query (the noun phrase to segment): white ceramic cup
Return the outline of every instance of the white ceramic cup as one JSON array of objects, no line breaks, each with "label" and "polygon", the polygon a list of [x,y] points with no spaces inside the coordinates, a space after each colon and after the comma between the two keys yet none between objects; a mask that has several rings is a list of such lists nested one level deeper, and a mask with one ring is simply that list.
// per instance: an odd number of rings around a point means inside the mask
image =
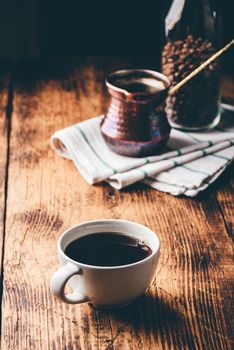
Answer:
[{"label": "white ceramic cup", "polygon": [[[153,280],[158,261],[160,248],[160,241],[157,235],[148,228],[140,224],[134,222],[123,220],[96,220],[82,223],[72,227],[64,232],[58,241],[58,254],[61,266],[52,276],[50,287],[52,293],[62,301],[71,304],[88,302],[98,307],[120,307],[127,304],[145,292]],[[68,257],[65,253],[66,247],[73,241],[83,236],[97,232],[108,233],[122,234],[133,237],[142,241],[150,248],[152,252],[149,256],[142,260],[131,264],[119,266],[97,266],[89,265],[75,261]],[[73,291],[71,294],[65,294],[65,287],[67,283]]]}]

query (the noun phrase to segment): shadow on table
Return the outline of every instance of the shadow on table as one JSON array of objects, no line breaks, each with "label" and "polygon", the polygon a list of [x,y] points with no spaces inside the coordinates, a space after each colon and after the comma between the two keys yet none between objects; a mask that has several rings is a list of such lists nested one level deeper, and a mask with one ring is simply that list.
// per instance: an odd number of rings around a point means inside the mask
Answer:
[{"label": "shadow on table", "polygon": [[234,177],[234,162],[232,162],[225,170],[217,180],[213,183],[205,190],[201,192],[196,196],[197,197],[192,198],[198,201],[206,201],[209,196],[213,196],[217,191],[221,192],[222,191],[228,190],[231,187],[230,182]]},{"label": "shadow on table", "polygon": [[117,325],[119,333],[133,332],[135,337],[149,336],[150,333],[157,341],[159,335],[162,339],[165,334],[170,335],[178,341],[178,334],[183,337],[181,330],[184,326],[184,320],[182,314],[176,306],[166,302],[164,300],[149,293],[147,293],[140,297],[127,306],[123,308],[115,310],[108,310],[108,311],[97,309],[99,317],[101,317],[108,314],[112,322]]}]

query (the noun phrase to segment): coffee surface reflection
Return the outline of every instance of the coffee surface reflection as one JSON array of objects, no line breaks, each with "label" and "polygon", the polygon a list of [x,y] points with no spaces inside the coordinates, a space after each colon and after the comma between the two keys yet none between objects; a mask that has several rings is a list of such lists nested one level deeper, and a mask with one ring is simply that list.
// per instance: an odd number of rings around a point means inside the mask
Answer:
[{"label": "coffee surface reflection", "polygon": [[94,233],[82,237],[75,240],[68,245],[65,250],[65,254],[73,260],[82,263],[95,266],[120,266],[130,264],[144,259],[152,253],[150,248],[142,242],[133,237],[127,236],[123,234],[115,233]]}]

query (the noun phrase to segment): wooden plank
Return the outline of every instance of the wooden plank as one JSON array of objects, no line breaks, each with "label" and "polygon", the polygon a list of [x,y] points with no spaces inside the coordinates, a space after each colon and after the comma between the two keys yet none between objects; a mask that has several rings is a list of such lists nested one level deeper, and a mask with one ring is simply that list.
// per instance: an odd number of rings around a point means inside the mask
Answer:
[{"label": "wooden plank", "polygon": [[[2,258],[4,235],[5,206],[6,186],[7,186],[6,181],[7,181],[6,176],[7,173],[8,143],[9,122],[11,110],[10,112],[10,101],[8,102],[9,89],[8,90],[10,80],[9,75],[10,67],[5,64],[1,64],[0,77],[0,216],[1,214],[0,221],[0,264],[1,278],[2,276]],[[8,103],[9,102],[9,108],[7,108]]]},{"label": "wooden plank", "polygon": [[222,102],[228,103],[232,105],[234,104],[234,74],[232,73],[228,73],[230,74],[224,74],[222,77],[222,83],[221,87],[222,87],[221,91],[222,95]]},{"label": "wooden plank", "polygon": [[[232,163],[219,180],[216,185],[217,190],[217,194],[216,196],[218,205],[222,214],[223,219],[226,229],[226,237],[230,239],[230,242],[234,243],[234,202],[234,163]],[[227,103],[234,104],[234,76],[223,76],[222,83],[222,100]],[[233,274],[230,274],[230,279],[226,278],[223,282],[221,287],[222,289],[222,296],[227,300],[234,300],[234,289]],[[227,323],[227,333],[234,344],[233,323],[233,315],[229,311],[229,304],[224,303],[224,311],[226,315]],[[233,248],[225,253],[229,254],[233,257],[234,255]],[[230,268],[230,272],[234,271],[233,270],[233,264]]]},{"label": "wooden plank", "polygon": [[227,234],[232,242],[234,241],[233,233],[234,229],[234,215],[233,217],[234,209],[234,203],[233,199],[234,189],[234,164],[232,163],[217,183],[216,188],[218,188],[217,195],[217,199],[220,210],[223,216],[223,219],[225,223],[226,229]]},{"label": "wooden plank", "polygon": [[[234,164],[232,164],[226,171],[221,180],[220,179],[219,189],[217,193],[217,202],[219,206],[220,210],[222,214],[226,229],[226,240],[228,238],[233,245],[234,239],[234,234],[233,236],[234,228],[234,215],[233,217],[234,209],[234,202],[233,198],[234,190]],[[234,295],[233,262],[231,267],[230,265],[230,277],[223,280],[222,287],[222,297],[229,301],[234,300]],[[227,332],[229,336],[234,344],[233,323],[233,314],[230,314],[229,308],[229,304],[224,304],[224,311],[226,315],[227,323]],[[233,248],[226,251],[226,254],[230,254],[232,257],[232,263],[234,254]]]},{"label": "wooden plank", "polygon": [[[114,350],[159,349],[231,349],[233,344],[229,332],[233,310],[229,296],[231,292],[230,280],[232,263],[231,244],[219,206],[212,191],[196,199],[176,198],[139,185],[133,186],[120,192],[104,184],[91,187],[80,176],[71,162],[60,158],[50,148],[49,137],[55,130],[101,113],[107,104],[107,97],[103,82],[106,72],[130,65],[131,61],[90,59],[81,61],[76,65],[67,63],[60,66],[32,67],[28,66],[20,70],[16,83],[12,123],[5,256],[5,277],[4,284],[2,349],[51,349]],[[57,266],[56,240],[65,228],[82,221],[102,217],[134,220],[150,227],[160,236],[162,244],[161,255],[155,281],[147,293],[125,309],[113,312],[97,310],[88,305],[65,305],[55,300],[51,295],[48,288],[51,275]],[[222,288],[225,284],[228,291],[223,298]]]}]

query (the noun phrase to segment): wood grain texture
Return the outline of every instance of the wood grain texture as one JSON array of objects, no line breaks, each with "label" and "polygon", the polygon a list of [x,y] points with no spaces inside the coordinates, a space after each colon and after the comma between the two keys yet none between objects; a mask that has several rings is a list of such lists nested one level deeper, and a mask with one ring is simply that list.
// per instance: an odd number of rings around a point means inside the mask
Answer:
[{"label": "wood grain texture", "polygon": [[[0,70],[0,216],[0,263],[1,279],[2,277],[2,257],[4,236],[5,226],[4,222],[5,220],[5,202],[7,182],[7,169],[8,147],[9,125],[9,113],[10,111],[8,107],[10,103],[8,100],[9,84],[10,80],[9,69],[7,66],[2,64]],[[0,291],[1,293],[1,286]]]},{"label": "wood grain texture", "polygon": [[[230,242],[234,243],[234,234],[233,236],[234,228],[234,199],[233,201],[234,193],[234,163],[226,170],[223,179],[222,184],[220,184],[219,189],[217,193],[217,201],[225,223],[227,236],[229,237]],[[230,252],[232,259],[232,264],[229,269],[230,274],[230,278],[224,279],[222,285],[222,296],[225,300],[229,300],[233,302],[234,298],[234,284],[233,261],[234,253],[233,248]],[[233,320],[233,314],[230,314],[229,309],[229,304],[224,303],[224,311],[226,315],[227,325],[227,332],[234,345]]]},{"label": "wood grain texture", "polygon": [[232,104],[233,106],[234,102],[234,75],[232,72],[232,76],[229,72],[229,74],[223,75],[222,80],[222,101],[226,103]]},{"label": "wood grain texture", "polygon": [[[103,82],[106,73],[117,68],[123,68],[135,63],[129,60],[88,59],[77,62],[20,67],[15,78],[14,103],[12,122],[6,229],[2,340],[2,349],[68,350],[75,349],[90,350],[211,349],[231,349],[234,344],[231,335],[234,309],[231,298],[233,287],[233,266],[232,243],[226,221],[232,219],[233,208],[232,195],[227,184],[221,189],[213,187],[195,199],[176,198],[140,185],[134,185],[122,191],[116,191],[105,184],[89,186],[79,174],[72,163],[57,156],[50,147],[49,137],[55,130],[102,113],[107,106],[108,100]],[[124,309],[110,312],[95,309],[88,305],[66,305],[55,300],[49,291],[50,277],[58,265],[56,247],[56,240],[65,228],[80,222],[96,218],[119,218],[133,220],[148,226],[160,236],[162,249],[155,280],[146,294]]]}]

